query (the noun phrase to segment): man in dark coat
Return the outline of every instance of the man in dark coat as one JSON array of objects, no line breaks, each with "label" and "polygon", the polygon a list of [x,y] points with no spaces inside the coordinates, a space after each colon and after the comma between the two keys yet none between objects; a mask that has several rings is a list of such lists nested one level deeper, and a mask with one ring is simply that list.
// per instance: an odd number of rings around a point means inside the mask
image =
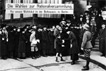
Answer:
[{"label": "man in dark coat", "polygon": [[67,34],[69,34],[70,46],[70,52],[72,63],[71,62],[72,65],[76,63],[74,62],[78,60],[78,56],[79,50],[77,39],[75,35],[72,31],[67,31]]},{"label": "man in dark coat", "polygon": [[3,26],[2,35],[2,41],[1,48],[2,46],[1,51],[1,55],[3,59],[6,59],[7,57],[7,44],[8,40],[6,28],[4,27]]},{"label": "man in dark coat", "polygon": [[105,24],[103,24],[102,27],[101,31],[100,29],[99,41],[99,49],[102,54],[102,56],[105,56],[105,52],[106,54],[105,49],[106,49],[105,46],[106,48],[105,44],[106,40],[105,42],[106,32]]}]

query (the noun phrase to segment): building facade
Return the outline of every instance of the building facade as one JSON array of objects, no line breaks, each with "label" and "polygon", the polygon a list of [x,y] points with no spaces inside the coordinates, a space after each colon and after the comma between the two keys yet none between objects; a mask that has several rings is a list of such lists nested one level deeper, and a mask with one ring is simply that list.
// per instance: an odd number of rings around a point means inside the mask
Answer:
[{"label": "building facade", "polygon": [[83,13],[86,9],[86,6],[90,3],[93,5],[98,4],[96,5],[100,5],[97,3],[101,0],[0,0],[5,2],[3,2],[3,8],[4,6],[3,11],[3,19],[4,23],[13,22],[13,23],[16,22],[20,23],[23,22],[30,21],[30,23],[35,24],[39,23],[40,25],[40,23],[43,24],[41,23],[48,24],[52,22],[56,23],[56,24],[62,19],[60,18],[64,15],[54,14],[6,14],[5,11],[5,4],[8,3],[43,3],[47,4],[45,3],[56,4],[61,4],[67,2],[73,3],[74,5],[74,14],[78,14],[78,15]]}]

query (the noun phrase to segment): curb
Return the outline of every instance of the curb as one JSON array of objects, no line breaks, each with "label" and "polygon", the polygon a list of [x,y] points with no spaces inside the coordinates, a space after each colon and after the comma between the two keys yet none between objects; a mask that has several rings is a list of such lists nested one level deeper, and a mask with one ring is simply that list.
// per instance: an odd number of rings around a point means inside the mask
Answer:
[{"label": "curb", "polygon": [[[94,61],[91,57],[90,62],[91,62],[99,66],[105,70],[106,70],[106,65],[103,64],[95,60]],[[80,56],[79,54],[79,58],[86,60],[84,56]]]}]

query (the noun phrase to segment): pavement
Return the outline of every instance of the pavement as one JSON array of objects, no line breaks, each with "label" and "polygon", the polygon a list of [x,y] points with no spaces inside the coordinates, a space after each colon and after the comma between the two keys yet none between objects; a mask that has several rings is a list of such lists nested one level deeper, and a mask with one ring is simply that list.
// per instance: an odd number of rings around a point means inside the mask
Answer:
[{"label": "pavement", "polygon": [[[100,55],[103,55],[98,51],[92,51],[91,54],[91,62],[101,67],[106,70],[106,57]],[[80,58],[85,59],[83,55],[79,55]]]},{"label": "pavement", "polygon": [[[85,61],[82,54],[81,56],[80,54],[80,58],[77,62],[77,64],[73,65],[71,65],[71,63],[70,56],[67,56],[63,57],[65,61],[61,61],[57,62],[55,60],[55,56],[42,57],[35,59],[30,58],[24,59],[16,59],[18,60],[13,59],[9,59],[3,60],[1,58],[0,63],[0,71],[81,71],[82,67],[85,65]],[[91,56],[91,60],[92,60],[90,64],[90,70],[88,71],[106,71],[105,68],[104,68],[101,66],[99,65],[102,64],[104,66],[106,66],[106,58],[104,57],[99,56],[101,55],[101,53],[97,51],[92,51]],[[101,64],[98,64],[99,63]]]}]

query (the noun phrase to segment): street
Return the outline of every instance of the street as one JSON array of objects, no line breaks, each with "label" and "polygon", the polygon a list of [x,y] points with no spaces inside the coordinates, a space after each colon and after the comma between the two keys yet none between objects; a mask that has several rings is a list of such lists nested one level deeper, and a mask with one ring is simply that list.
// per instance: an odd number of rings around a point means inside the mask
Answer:
[{"label": "street", "polygon": [[[71,61],[69,56],[65,57],[64,58],[65,61],[61,62],[63,61],[57,62],[55,60],[55,56],[50,56],[46,57],[42,57],[35,59],[29,58],[25,59],[21,59],[13,60],[15,59],[0,60],[0,71],[83,71],[81,70],[82,68],[85,64],[85,60],[80,59],[76,62],[78,63],[74,65],[71,65]],[[88,71],[106,71],[104,70],[100,67],[99,66],[92,63],[90,63],[90,70]]]}]

